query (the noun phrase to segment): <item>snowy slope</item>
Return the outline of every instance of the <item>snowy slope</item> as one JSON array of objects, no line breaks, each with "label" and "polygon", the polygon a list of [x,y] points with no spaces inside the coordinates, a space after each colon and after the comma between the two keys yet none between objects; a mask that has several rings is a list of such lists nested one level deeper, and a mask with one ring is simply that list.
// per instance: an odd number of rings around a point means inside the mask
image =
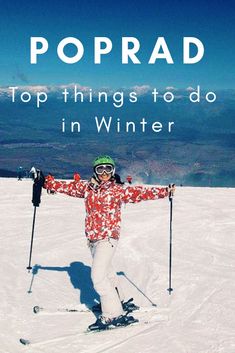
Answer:
[{"label": "snowy slope", "polygon": [[[235,189],[194,188],[178,188],[174,199],[173,222],[173,292],[170,297],[167,291],[168,281],[169,205],[168,200],[149,201],[123,207],[123,219],[121,239],[115,259],[115,263],[127,299],[132,296],[138,305],[151,307],[151,303],[155,303],[159,306],[155,314],[158,321],[151,324],[89,335],[79,334],[96,318],[90,313],[80,313],[41,315],[34,315],[31,308],[37,304],[51,308],[60,307],[75,307],[82,303],[89,304],[94,300],[95,295],[89,278],[91,259],[84,235],[84,201],[62,195],[49,195],[43,190],[42,204],[37,210],[34,247],[33,252],[33,265],[38,265],[33,276],[27,269],[33,212],[31,201],[32,182],[28,180],[18,182],[14,179],[2,179],[0,181],[1,244],[0,291],[1,304],[0,319],[0,353],[38,352],[43,353],[101,353],[105,352],[152,353],[235,353],[235,255],[235,230],[234,207]],[[27,347],[19,344],[19,337],[31,338],[37,344]]]}]

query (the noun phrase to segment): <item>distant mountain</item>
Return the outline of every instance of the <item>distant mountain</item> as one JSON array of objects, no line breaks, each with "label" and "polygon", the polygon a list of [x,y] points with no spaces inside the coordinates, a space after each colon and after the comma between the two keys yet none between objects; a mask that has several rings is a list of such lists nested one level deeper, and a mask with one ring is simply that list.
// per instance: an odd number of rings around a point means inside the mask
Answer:
[{"label": "distant mountain", "polygon": [[[74,103],[63,103],[55,91],[48,101],[38,109],[34,103],[11,103],[9,99],[1,97],[0,112],[1,152],[0,159],[2,171],[0,177],[4,174],[4,170],[15,172],[20,164],[28,171],[32,165],[36,165],[45,171],[53,173],[57,177],[70,178],[76,170],[86,179],[92,174],[91,162],[96,155],[104,153],[112,155],[117,162],[117,167],[123,178],[128,174],[132,174],[134,180],[138,180],[148,183],[175,181],[179,184],[199,186],[235,186],[235,127],[234,123],[235,107],[234,90],[216,92],[217,100],[213,103],[209,103],[203,100],[199,103],[192,103],[188,101],[186,91],[178,91],[176,100],[171,103],[164,102],[162,98],[154,104],[150,95],[146,93],[141,95],[137,103],[128,102],[128,95],[124,96],[123,108],[116,108],[110,95],[107,103],[99,103],[95,98],[92,104],[87,101]],[[97,132],[97,121],[101,124],[102,117],[106,117],[106,125],[112,119],[109,133],[107,133],[104,123],[100,133]],[[80,122],[80,132],[70,132],[71,122]],[[155,122],[162,123],[162,132],[154,132],[152,126]],[[174,122],[171,133],[168,132],[168,122]],[[66,132],[62,132],[63,122],[64,118]],[[79,125],[75,123],[75,131]]]},{"label": "distant mountain", "polygon": [[0,169],[0,176],[3,177],[16,177],[17,175],[17,173],[16,172],[3,169]]}]

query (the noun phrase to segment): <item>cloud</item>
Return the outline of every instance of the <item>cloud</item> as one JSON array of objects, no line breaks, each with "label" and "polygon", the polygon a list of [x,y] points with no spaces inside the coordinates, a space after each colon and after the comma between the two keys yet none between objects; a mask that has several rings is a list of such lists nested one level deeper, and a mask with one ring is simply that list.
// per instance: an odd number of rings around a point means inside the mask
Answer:
[{"label": "cloud", "polygon": [[172,86],[169,86],[165,88],[167,91],[171,91],[176,90],[178,89]]},{"label": "cloud", "polygon": [[13,89],[10,89],[10,87],[15,87],[15,92],[21,94],[21,93],[26,91],[33,95],[39,92],[51,93],[55,94],[59,93],[66,88],[69,92],[69,90],[73,90],[74,91],[76,85],[78,91],[80,91],[84,93],[89,92],[90,88],[91,87],[85,86],[83,86],[79,84],[73,83],[69,83],[71,84],[63,85],[10,85],[6,87],[7,86],[0,86],[0,97],[6,97],[11,96],[12,92]]},{"label": "cloud", "polygon": [[[130,87],[120,87],[116,89],[108,87],[104,87],[96,88],[79,84],[80,83],[68,83],[70,84],[52,85],[18,85],[0,86],[0,98],[3,99],[11,97],[13,91],[8,88],[11,87],[17,87],[16,91],[16,95],[21,93],[25,91],[35,96],[37,92],[44,92],[53,96],[59,99],[62,99],[62,92],[65,88],[68,90],[70,97],[74,97],[75,91],[83,93],[84,97],[91,93],[96,98],[100,92],[106,92],[108,96],[112,96],[116,92],[122,92],[127,97],[131,91],[136,92],[138,96],[143,96],[150,93],[153,89],[150,85],[137,85]],[[158,96],[161,99],[166,91],[173,91],[175,99],[180,99],[187,96],[187,92],[191,92],[196,90],[190,86],[186,88],[180,89],[173,86],[169,86],[162,90],[160,88]],[[223,90],[219,92],[222,94],[224,98],[231,97],[229,98],[234,99],[234,90]]]},{"label": "cloud", "polygon": [[26,91],[33,94],[38,92],[42,92],[42,91],[46,93],[50,92],[49,91],[49,87],[48,86],[40,85],[29,85],[25,86],[12,86],[14,87],[18,87],[17,91],[22,92]]},{"label": "cloud", "polygon": [[192,91],[196,90],[192,87],[190,86],[186,88],[186,91]]},{"label": "cloud", "polygon": [[78,91],[87,92],[91,89],[89,86],[85,86],[81,85],[78,83],[71,83],[69,84],[60,85],[48,86],[50,87],[50,91],[57,91],[61,90],[60,91],[65,89],[72,90],[70,89],[74,90],[75,88],[76,87]]},{"label": "cloud", "polygon": [[75,88],[77,92],[82,92],[85,96],[91,92],[95,96],[97,96],[99,92],[107,92],[108,95],[112,95],[116,92],[124,92],[124,94],[129,94],[130,91],[135,91],[139,95],[143,95],[150,91],[151,87],[148,85],[144,85],[138,86],[138,85],[128,88],[123,88],[115,89],[107,87],[99,88],[90,88],[92,87],[82,85],[78,83],[68,83],[70,84],[52,85],[13,85],[6,87],[0,87],[0,96],[10,96],[12,91],[8,87],[16,87],[16,94],[21,93],[25,91],[29,92],[31,94],[35,94],[38,92],[42,92],[55,94],[60,94],[63,90],[67,89],[72,97],[75,93]]},{"label": "cloud", "polygon": [[151,90],[151,87],[148,85],[143,85],[139,86],[137,85],[130,88],[133,89],[138,95],[142,95],[147,93],[147,92]]}]

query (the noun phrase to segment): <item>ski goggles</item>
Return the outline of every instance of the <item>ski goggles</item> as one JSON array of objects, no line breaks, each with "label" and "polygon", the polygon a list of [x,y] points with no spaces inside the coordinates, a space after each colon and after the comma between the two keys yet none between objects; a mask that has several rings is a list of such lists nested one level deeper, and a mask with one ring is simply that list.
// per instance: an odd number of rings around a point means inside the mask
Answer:
[{"label": "ski goggles", "polygon": [[101,175],[105,172],[107,174],[112,174],[114,171],[114,167],[112,165],[108,164],[101,164],[103,165],[99,165],[95,167],[95,173],[99,175]]}]

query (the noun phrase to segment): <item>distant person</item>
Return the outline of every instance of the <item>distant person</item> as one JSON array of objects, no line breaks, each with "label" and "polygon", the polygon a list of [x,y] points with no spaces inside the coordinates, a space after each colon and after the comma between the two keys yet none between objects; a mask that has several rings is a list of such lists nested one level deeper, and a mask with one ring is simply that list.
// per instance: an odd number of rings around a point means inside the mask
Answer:
[{"label": "distant person", "polygon": [[132,184],[132,178],[129,174],[126,178],[127,182],[130,184]]},{"label": "distant person", "polygon": [[88,327],[89,330],[105,330],[109,328],[128,325],[138,321],[133,317],[128,314],[137,308],[135,304],[129,301],[125,302],[123,293],[119,283],[118,276],[112,266],[112,259],[115,253],[120,235],[121,217],[121,205],[124,203],[136,203],[146,200],[153,200],[163,198],[167,196],[169,191],[173,191],[174,187],[168,187],[164,188],[160,187],[129,186],[125,187],[116,182],[115,175],[115,164],[113,159],[108,156],[98,156],[93,162],[93,175],[89,181],[82,180],[69,182],[65,181],[57,181],[50,175],[46,177],[44,185],[46,189],[66,194],[73,197],[84,198],[86,210],[85,228],[85,232],[93,259],[91,273],[92,281],[95,289],[100,296],[100,300],[101,304],[93,307],[93,310],[100,310],[100,315],[95,322]]},{"label": "distant person", "polygon": [[18,179],[18,181],[22,181],[23,175],[23,169],[21,165],[18,169],[17,175]]}]

